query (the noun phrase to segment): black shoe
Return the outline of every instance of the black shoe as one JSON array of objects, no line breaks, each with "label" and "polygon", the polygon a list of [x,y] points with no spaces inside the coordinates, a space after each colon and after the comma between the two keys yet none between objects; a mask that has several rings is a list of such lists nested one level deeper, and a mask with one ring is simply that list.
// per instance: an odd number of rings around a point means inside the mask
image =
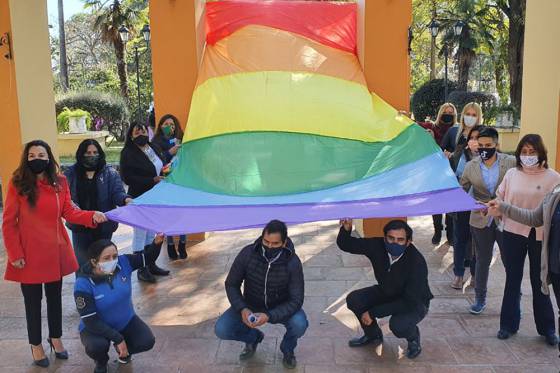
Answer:
[{"label": "black shoe", "polygon": [[420,343],[420,337],[418,336],[417,338],[413,340],[408,342],[408,346],[406,354],[407,358],[412,359],[416,358],[421,353],[422,349]]},{"label": "black shoe", "polygon": [[99,362],[96,361],[95,370],[94,368],[94,373],[107,373],[108,371],[107,363],[103,363]]},{"label": "black shoe", "polygon": [[175,249],[175,247],[173,243],[167,245],[167,249],[168,255],[170,260],[173,261],[178,259],[178,255]]},{"label": "black shoe", "polygon": [[151,283],[156,283],[156,279],[147,267],[143,267],[138,270],[137,273],[138,280],[141,281]]},{"label": "black shoe", "polygon": [[179,251],[179,258],[182,259],[187,259],[188,255],[186,249],[186,242],[179,242],[178,253]]},{"label": "black shoe", "polygon": [[297,361],[294,354],[293,353],[285,353],[282,361],[283,365],[286,369],[295,369],[297,365]]},{"label": "black shoe", "polygon": [[510,332],[506,330],[502,329],[500,329],[497,334],[497,338],[501,340],[505,340],[508,339],[516,333],[514,332]]},{"label": "black shoe", "polygon": [[442,234],[441,230],[436,230],[432,238],[432,244],[435,245],[439,244],[441,242]]},{"label": "black shoe", "polygon": [[44,359],[35,360],[35,358],[33,356],[33,349],[31,348],[32,355],[33,361],[33,365],[44,368],[47,368],[50,364],[48,357],[42,358]]},{"label": "black shoe", "polygon": [[556,346],[559,344],[559,340],[555,333],[551,334],[550,334],[546,336],[545,335],[546,343],[551,346]]},{"label": "black shoe", "polygon": [[171,271],[163,269],[159,267],[154,263],[148,266],[150,273],[156,276],[167,276],[171,273],[169,272]]},{"label": "black shoe", "polygon": [[67,360],[69,356],[67,351],[57,352],[56,351],[52,342],[51,338],[48,338],[47,341],[49,343],[51,350],[51,352],[55,351],[55,357],[58,359]]},{"label": "black shoe", "polygon": [[359,347],[371,344],[373,344],[375,347],[383,343],[383,338],[382,336],[378,337],[369,337],[365,335],[363,336],[358,338],[354,338],[349,341],[348,343],[349,347]]},{"label": "black shoe", "polygon": [[253,343],[246,343],[245,348],[244,348],[238,358],[242,361],[250,359],[255,353],[257,348],[258,344],[260,344],[264,338],[264,333],[259,330],[256,330],[259,334],[256,341]]}]

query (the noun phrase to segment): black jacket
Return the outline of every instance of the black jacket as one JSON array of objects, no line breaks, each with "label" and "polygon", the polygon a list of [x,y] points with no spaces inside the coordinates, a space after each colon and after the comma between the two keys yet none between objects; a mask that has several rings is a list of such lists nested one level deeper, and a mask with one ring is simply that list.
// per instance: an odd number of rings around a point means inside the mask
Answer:
[{"label": "black jacket", "polygon": [[[99,211],[104,212],[110,211],[118,206],[123,206],[128,195],[125,193],[123,184],[121,178],[116,170],[111,165],[105,165],[102,169],[95,174],[97,189],[97,207]],[[76,164],[67,169],[64,173],[67,179],[71,195],[72,200],[78,207],[83,208],[79,205],[78,184],[78,170]],[[113,233],[118,227],[118,223],[111,221],[100,224],[101,233]],[[88,229],[86,227],[66,222],[66,226],[73,231],[84,231]]]},{"label": "black jacket", "polygon": [[[149,190],[155,185],[154,178],[157,176],[155,167],[145,153],[137,146],[133,144],[123,148],[120,159],[120,169],[122,180],[129,186],[128,193],[131,197],[136,198]],[[149,144],[165,165],[165,158],[158,147],[150,143]]]},{"label": "black jacket", "polygon": [[[234,261],[225,282],[226,294],[233,308],[240,313],[243,308],[248,308],[255,312],[262,312],[267,314],[271,323],[275,323],[286,320],[302,308],[304,297],[304,276],[301,261],[295,253],[292,241],[288,239],[287,248],[282,249],[280,256],[275,260],[269,260],[264,256],[260,237],[254,243],[243,248]],[[243,295],[240,288],[243,282],[244,284]]]},{"label": "black jacket", "polygon": [[428,269],[425,260],[420,252],[411,244],[400,259],[391,266],[388,254],[384,244],[384,238],[358,238],[352,237],[350,232],[341,227],[337,240],[338,247],[347,253],[365,255],[371,261],[378,286],[382,293],[392,300],[388,303],[375,306],[368,312],[375,317],[384,317],[395,314],[408,312],[429,307],[429,302],[433,297],[428,284]]},{"label": "black jacket", "polygon": [[175,144],[171,141],[172,139],[167,138],[161,133],[153,137],[151,142],[158,147],[162,151],[165,158],[164,164],[165,163],[169,163],[173,157],[173,156],[169,151]]}]

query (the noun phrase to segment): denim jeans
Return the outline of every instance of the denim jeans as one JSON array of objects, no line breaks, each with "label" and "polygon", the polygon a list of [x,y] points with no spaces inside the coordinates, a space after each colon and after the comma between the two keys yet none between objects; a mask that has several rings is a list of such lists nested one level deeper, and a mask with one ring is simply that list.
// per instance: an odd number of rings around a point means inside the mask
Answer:
[{"label": "denim jeans", "polygon": [[[255,343],[259,335],[256,329],[250,328],[244,324],[241,317],[241,313],[230,308],[222,314],[217,321],[215,327],[215,333],[217,337],[223,340],[233,340],[248,343]],[[308,326],[308,321],[304,310],[300,309],[288,319],[277,323],[286,326],[286,332],[280,346],[280,350],[285,354],[293,353],[297,345],[297,340],[303,336]]]},{"label": "denim jeans", "polygon": [[453,271],[455,276],[463,277],[465,270],[465,260],[467,256],[467,250],[470,250],[470,245],[472,245],[471,238],[471,229],[469,221],[470,217],[470,211],[462,211],[454,214],[453,217],[454,222],[453,223],[454,236],[453,247],[453,257],[454,261],[453,266]]},{"label": "denim jeans", "polygon": [[144,246],[151,244],[155,236],[155,232],[150,231],[139,228],[133,227],[133,233],[132,248],[133,252],[138,252],[144,250]]}]

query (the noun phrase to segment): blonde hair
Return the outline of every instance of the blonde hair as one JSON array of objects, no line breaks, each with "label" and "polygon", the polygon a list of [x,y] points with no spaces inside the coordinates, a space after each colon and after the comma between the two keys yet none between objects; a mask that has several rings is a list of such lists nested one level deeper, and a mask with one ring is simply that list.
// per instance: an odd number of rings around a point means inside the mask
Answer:
[{"label": "blonde hair", "polygon": [[464,118],[465,114],[469,109],[473,109],[476,113],[477,118],[477,122],[474,126],[483,124],[483,114],[481,106],[477,103],[475,102],[471,102],[466,104],[463,108],[461,113],[459,125],[459,130],[457,131],[457,135],[456,142],[457,140],[457,143],[465,128]]},{"label": "blonde hair", "polygon": [[444,113],[445,109],[450,108],[454,109],[453,110],[453,116],[454,116],[453,120],[453,124],[457,123],[457,110],[454,104],[448,102],[441,105],[438,112],[435,123],[435,125],[439,126],[440,125],[441,117]]}]

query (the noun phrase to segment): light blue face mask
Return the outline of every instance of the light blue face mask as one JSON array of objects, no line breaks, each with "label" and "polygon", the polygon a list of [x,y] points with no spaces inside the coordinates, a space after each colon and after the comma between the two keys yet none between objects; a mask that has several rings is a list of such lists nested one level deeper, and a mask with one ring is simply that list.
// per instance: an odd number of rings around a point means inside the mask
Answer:
[{"label": "light blue face mask", "polygon": [[111,274],[115,271],[118,261],[118,259],[114,259],[114,260],[103,262],[99,262],[98,265],[99,269],[106,274]]}]

